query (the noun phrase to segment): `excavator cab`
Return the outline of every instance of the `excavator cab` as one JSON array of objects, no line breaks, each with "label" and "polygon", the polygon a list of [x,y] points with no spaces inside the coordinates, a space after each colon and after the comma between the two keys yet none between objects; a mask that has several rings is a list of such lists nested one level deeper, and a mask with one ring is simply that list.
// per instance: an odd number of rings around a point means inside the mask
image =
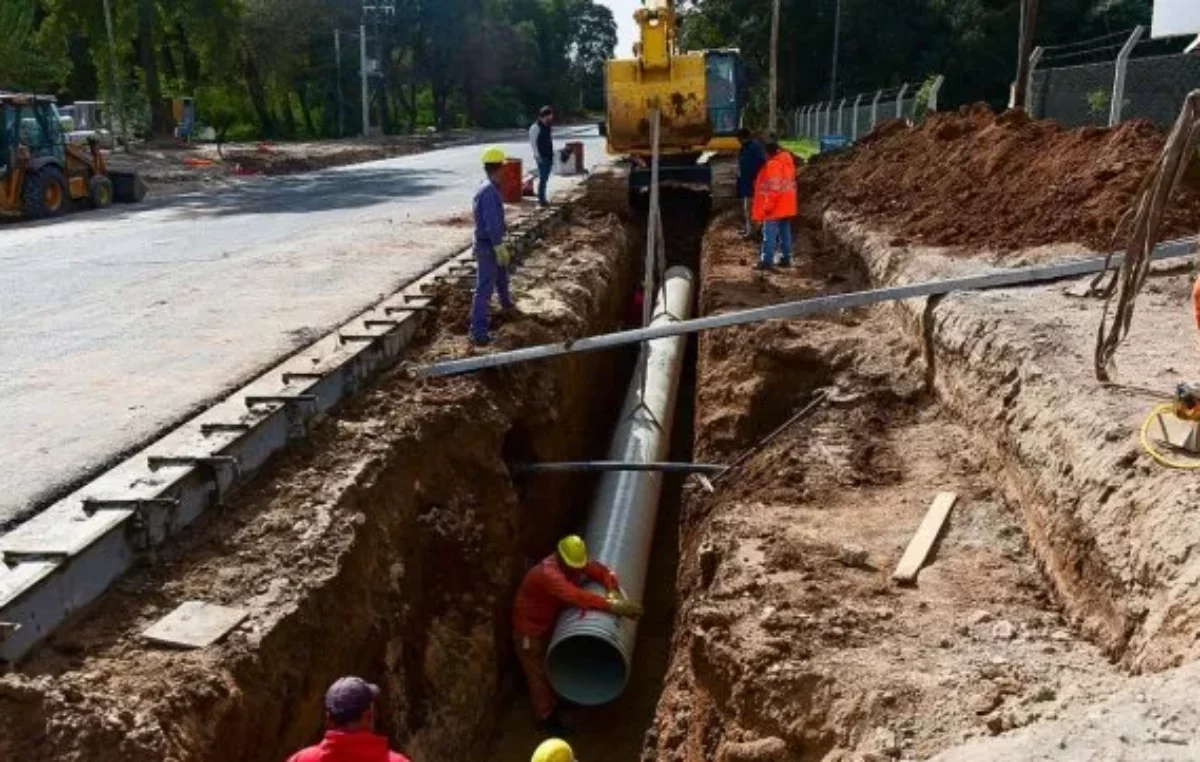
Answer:
[{"label": "excavator cab", "polygon": [[737,140],[737,132],[740,127],[741,113],[749,98],[740,53],[736,50],[715,50],[705,52],[706,63],[707,107],[709,121],[712,126],[712,137],[707,147],[710,151],[735,153],[741,148]]}]

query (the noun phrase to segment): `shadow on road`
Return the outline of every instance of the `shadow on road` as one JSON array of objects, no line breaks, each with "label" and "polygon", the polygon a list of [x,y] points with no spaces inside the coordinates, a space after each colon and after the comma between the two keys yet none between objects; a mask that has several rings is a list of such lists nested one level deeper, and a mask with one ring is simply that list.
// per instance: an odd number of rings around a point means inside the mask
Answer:
[{"label": "shadow on road", "polygon": [[171,209],[186,217],[216,217],[263,214],[294,214],[364,208],[399,199],[414,199],[424,197],[444,189],[455,181],[455,172],[447,170],[388,168],[360,168],[350,171],[340,168],[302,175],[266,178],[251,181],[239,187],[212,192],[199,192],[149,199],[141,204],[115,206],[102,211],[80,210],[61,218],[36,221],[0,218],[0,231],[70,225],[74,221],[121,221],[149,211]]},{"label": "shadow on road", "polygon": [[352,171],[328,171],[312,174],[276,178],[215,194],[184,194],[169,200],[168,206],[193,215],[222,216],[248,214],[300,213],[361,208],[399,199],[411,199],[430,195],[453,183],[454,172],[443,170],[418,170],[393,168],[359,169]]}]

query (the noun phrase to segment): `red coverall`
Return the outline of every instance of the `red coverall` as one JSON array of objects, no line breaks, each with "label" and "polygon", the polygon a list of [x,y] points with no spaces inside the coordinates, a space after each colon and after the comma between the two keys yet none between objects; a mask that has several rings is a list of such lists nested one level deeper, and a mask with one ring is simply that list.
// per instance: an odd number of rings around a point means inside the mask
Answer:
[{"label": "red coverall", "polygon": [[601,563],[592,560],[578,573],[564,566],[555,554],[544,559],[527,573],[516,595],[513,613],[513,631],[520,661],[526,676],[538,720],[545,720],[553,714],[558,701],[545,673],[545,660],[549,637],[562,611],[569,607],[587,610],[611,611],[612,605],[609,599],[580,587],[589,579],[602,585],[609,591],[619,590],[619,583],[615,575]]},{"label": "red coverall", "polygon": [[348,731],[328,730],[320,744],[303,749],[291,757],[288,762],[410,762],[407,758],[389,749],[387,738],[365,731]]}]

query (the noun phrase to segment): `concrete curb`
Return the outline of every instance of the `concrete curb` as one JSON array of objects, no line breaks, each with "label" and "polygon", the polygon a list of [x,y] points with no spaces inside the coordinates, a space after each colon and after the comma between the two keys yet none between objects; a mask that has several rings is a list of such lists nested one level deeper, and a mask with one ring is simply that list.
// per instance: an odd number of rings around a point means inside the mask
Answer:
[{"label": "concrete curb", "polygon": [[[399,361],[426,320],[431,297],[426,294],[438,281],[460,280],[475,271],[470,248],[450,258],[128,458],[0,537],[0,662],[16,662],[73,615],[97,599],[143,555],[168,541],[210,508],[219,506],[276,453],[306,436],[310,422],[333,409]],[[559,206],[517,220],[509,230],[519,249],[567,213],[587,185],[581,185]]]}]

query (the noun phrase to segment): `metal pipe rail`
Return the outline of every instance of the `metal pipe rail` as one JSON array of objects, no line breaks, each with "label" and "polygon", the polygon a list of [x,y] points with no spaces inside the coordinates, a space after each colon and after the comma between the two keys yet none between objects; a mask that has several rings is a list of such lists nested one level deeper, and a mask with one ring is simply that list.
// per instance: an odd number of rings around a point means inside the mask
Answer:
[{"label": "metal pipe rail", "polygon": [[718,475],[724,472],[729,466],[714,464],[663,462],[593,461],[584,462],[562,462],[519,464],[512,466],[513,475],[530,475],[552,473],[599,473],[622,472],[650,473],[693,474]]},{"label": "metal pipe rail", "polygon": [[[900,300],[947,294],[960,291],[975,291],[1037,284],[1095,274],[1119,268],[1124,261],[1124,254],[1113,254],[1057,264],[1007,269],[981,275],[917,283],[789,302],[695,319],[658,324],[645,328],[436,363],[427,366],[411,368],[409,372],[418,377],[446,377],[467,374],[537,360],[607,349],[664,338],[779,319],[792,319]],[[1196,252],[1199,238],[1186,238],[1158,245],[1152,258],[1156,261],[1190,256]]]}]

